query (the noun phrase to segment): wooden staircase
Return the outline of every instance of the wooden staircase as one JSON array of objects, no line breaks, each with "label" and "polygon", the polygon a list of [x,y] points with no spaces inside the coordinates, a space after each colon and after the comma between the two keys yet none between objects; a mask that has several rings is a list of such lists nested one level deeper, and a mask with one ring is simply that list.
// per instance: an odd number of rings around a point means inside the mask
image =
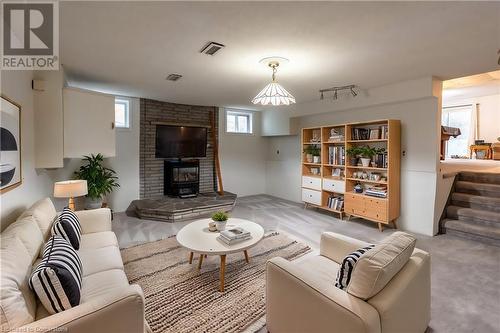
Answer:
[{"label": "wooden staircase", "polygon": [[450,234],[482,242],[500,247],[500,174],[496,173],[464,172],[460,172],[457,176],[450,202],[446,208],[446,218],[442,220],[441,224],[443,233]]}]

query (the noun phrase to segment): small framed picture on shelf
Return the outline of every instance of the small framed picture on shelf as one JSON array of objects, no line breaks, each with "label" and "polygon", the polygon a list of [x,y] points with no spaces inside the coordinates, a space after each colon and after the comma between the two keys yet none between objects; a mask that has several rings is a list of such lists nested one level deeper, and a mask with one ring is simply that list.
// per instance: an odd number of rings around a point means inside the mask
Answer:
[{"label": "small framed picture on shelf", "polygon": [[372,140],[380,139],[380,130],[378,129],[370,129],[369,135],[369,139]]},{"label": "small framed picture on shelf", "polygon": [[333,177],[337,177],[341,178],[342,176],[342,170],[340,168],[336,168],[332,170],[332,175]]}]

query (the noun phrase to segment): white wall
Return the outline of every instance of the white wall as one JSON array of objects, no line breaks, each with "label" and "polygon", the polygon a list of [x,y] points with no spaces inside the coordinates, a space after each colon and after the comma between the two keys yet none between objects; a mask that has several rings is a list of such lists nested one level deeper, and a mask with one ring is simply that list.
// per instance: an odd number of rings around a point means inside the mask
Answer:
[{"label": "white wall", "polygon": [[133,200],[139,199],[140,184],[139,177],[139,162],[140,130],[140,100],[137,98],[130,98],[130,119],[131,125],[130,129],[116,129],[116,156],[111,158],[107,159],[107,166],[111,168],[117,172],[118,182],[121,186],[115,189],[108,197],[108,202],[111,208],[118,212],[125,211]]},{"label": "white wall", "polygon": [[261,112],[253,112],[253,126],[254,134],[250,135],[244,134],[233,134],[225,132],[225,115],[224,108],[219,108],[219,156],[224,190],[234,193],[241,196],[266,193],[266,139],[261,137]]},{"label": "white wall", "polygon": [[2,230],[35,201],[51,194],[52,190],[52,181],[47,173],[43,170],[37,170],[34,168],[35,158],[35,152],[33,96],[31,88],[31,81],[34,74],[30,71],[2,71],[0,80],[1,86],[1,93],[21,106],[21,136],[22,170],[22,184],[18,187],[0,195],[1,227]]},{"label": "white wall", "polygon": [[444,102],[444,106],[450,106],[472,104],[474,108],[476,104],[479,104],[478,122],[479,132],[479,138],[484,140],[487,142],[497,142],[497,139],[500,135],[500,92],[497,94],[477,97],[448,99]]},{"label": "white wall", "polygon": [[[401,158],[401,216],[398,223],[402,229],[433,236],[437,231],[434,218],[438,150],[438,144],[437,130],[438,126],[439,98],[432,96],[432,90],[429,87],[428,96],[414,100],[376,106],[336,111],[315,115],[299,117],[299,127],[306,127],[340,123],[372,120],[377,119],[401,119],[401,141],[402,151],[406,153]],[[268,147],[267,173],[268,185],[267,193],[295,201],[300,201],[300,141],[298,136],[271,138]],[[275,150],[281,150],[278,158]]]}]

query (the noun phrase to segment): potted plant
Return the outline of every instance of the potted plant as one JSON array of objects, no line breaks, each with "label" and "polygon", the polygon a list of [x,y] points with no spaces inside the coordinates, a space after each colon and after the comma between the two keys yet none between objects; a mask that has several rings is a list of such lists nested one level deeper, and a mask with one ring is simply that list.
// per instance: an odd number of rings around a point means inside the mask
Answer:
[{"label": "potted plant", "polygon": [[80,179],[87,180],[88,191],[87,198],[86,208],[91,209],[100,208],[102,205],[103,197],[112,192],[113,188],[121,186],[117,182],[116,172],[109,168],[104,167],[103,164],[104,157],[100,153],[96,155],[92,154],[89,156],[84,156],[83,160],[84,164],[80,167],[78,171],[75,171],[75,178]]},{"label": "potted plant", "polygon": [[350,157],[350,165],[352,166],[356,166],[358,161],[358,156],[361,152],[361,147],[357,146],[352,146],[346,150],[347,155],[351,156]]},{"label": "potted plant", "polygon": [[309,145],[304,148],[304,152],[306,155],[306,161],[309,163],[320,163],[320,157],[321,151],[319,146],[315,145]]},{"label": "potted plant", "polygon": [[229,217],[229,216],[226,212],[222,211],[217,211],[212,215],[212,219],[215,223],[216,225],[216,229],[219,231],[221,231],[225,229],[227,221]]},{"label": "potted plant", "polygon": [[360,159],[363,167],[369,167],[372,157],[376,155],[378,151],[378,149],[374,147],[366,146],[362,146],[364,147],[360,147]]}]

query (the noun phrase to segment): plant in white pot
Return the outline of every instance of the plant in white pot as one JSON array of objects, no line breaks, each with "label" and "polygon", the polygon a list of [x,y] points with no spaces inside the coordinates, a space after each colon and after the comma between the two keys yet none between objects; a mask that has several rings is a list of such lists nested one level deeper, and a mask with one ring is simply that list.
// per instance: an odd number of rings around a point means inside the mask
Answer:
[{"label": "plant in white pot", "polygon": [[350,165],[353,166],[357,166],[358,160],[358,156],[361,152],[361,147],[357,146],[352,146],[346,150],[347,155],[351,156],[350,157]]},{"label": "plant in white pot", "polygon": [[112,192],[114,188],[120,186],[117,182],[118,178],[115,171],[109,168],[104,167],[103,164],[104,158],[102,154],[98,154],[96,155],[92,154],[89,156],[84,156],[83,160],[84,164],[75,173],[75,178],[78,179],[87,180],[88,191],[86,203],[86,208],[92,209],[101,208],[104,196]]},{"label": "plant in white pot", "polygon": [[216,225],[216,229],[219,231],[225,230],[226,224],[229,217],[229,216],[226,212],[222,211],[217,211],[212,215],[212,219],[215,223]]},{"label": "plant in white pot", "polygon": [[364,147],[360,147],[360,152],[359,150],[360,158],[363,167],[369,167],[372,157],[376,155],[378,151],[378,149],[374,147],[366,146],[362,146]]}]

